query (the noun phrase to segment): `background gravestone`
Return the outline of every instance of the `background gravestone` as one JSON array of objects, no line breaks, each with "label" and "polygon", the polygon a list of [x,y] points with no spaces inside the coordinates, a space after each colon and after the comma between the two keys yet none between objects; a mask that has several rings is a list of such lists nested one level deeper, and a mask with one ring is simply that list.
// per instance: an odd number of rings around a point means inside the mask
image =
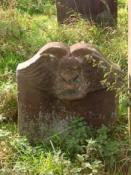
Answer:
[{"label": "background gravestone", "polygon": [[116,23],[117,19],[117,0],[56,0],[57,12],[57,17],[59,22],[61,23],[68,22],[66,23],[71,23],[71,18],[68,17],[72,15],[73,15],[74,12],[80,13],[84,18],[88,18],[91,21],[93,21],[103,25],[112,25]]},{"label": "background gravestone", "polygon": [[88,125],[98,126],[109,123],[115,120],[117,105],[116,93],[113,89],[112,91],[107,90],[107,86],[102,83],[105,74],[111,71],[107,79],[107,83],[110,84],[115,83],[117,75],[120,71],[118,68],[104,58],[101,53],[89,45],[84,43],[76,44],[70,47],[67,46],[62,43],[53,42],[46,45],[41,49],[38,52],[34,57],[30,59],[25,62],[18,65],[17,70],[18,96],[19,125],[20,133],[28,136],[30,140],[35,142],[39,141],[55,132],[63,130],[74,117],[82,117],[86,120]]}]

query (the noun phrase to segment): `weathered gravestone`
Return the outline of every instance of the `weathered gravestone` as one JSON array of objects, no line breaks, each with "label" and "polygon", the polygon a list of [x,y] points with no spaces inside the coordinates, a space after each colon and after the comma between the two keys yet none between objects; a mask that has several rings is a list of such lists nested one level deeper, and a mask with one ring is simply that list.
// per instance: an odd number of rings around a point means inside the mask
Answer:
[{"label": "weathered gravestone", "polygon": [[[107,86],[102,82],[105,74],[108,75],[107,82],[109,84],[113,84],[116,80],[116,74],[118,74],[120,70],[116,66],[109,62],[103,57],[101,53],[89,45],[82,43],[76,44],[70,47],[58,42],[54,42],[46,45],[32,58],[23,63],[19,64],[17,68],[18,96],[19,125],[20,134],[24,134],[29,137],[31,141],[36,141],[41,140],[45,137],[50,136],[54,132],[61,131],[65,127],[67,127],[69,121],[74,117],[84,117],[88,125],[98,126],[109,123],[115,120],[116,110],[117,106],[116,93],[114,90],[110,91],[107,90]],[[111,70],[112,73],[108,74]]]},{"label": "weathered gravestone", "polygon": [[66,23],[64,22],[71,23],[71,21],[72,21],[70,16],[73,16],[74,12],[80,13],[83,17],[87,18],[90,20],[103,25],[112,25],[116,23],[117,19],[117,0],[56,0],[57,12],[57,17],[59,22],[62,23]]}]

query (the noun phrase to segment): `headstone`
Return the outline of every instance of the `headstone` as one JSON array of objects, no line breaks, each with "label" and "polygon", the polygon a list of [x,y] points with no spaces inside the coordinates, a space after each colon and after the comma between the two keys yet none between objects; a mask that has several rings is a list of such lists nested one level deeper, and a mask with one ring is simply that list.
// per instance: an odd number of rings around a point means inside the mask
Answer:
[{"label": "headstone", "polygon": [[72,22],[71,18],[72,19],[74,13],[78,13],[82,15],[82,17],[87,18],[91,21],[93,21],[102,25],[112,25],[116,24],[117,18],[117,0],[56,0],[57,12],[57,17],[59,22],[62,23],[70,23]]},{"label": "headstone", "polygon": [[[71,120],[76,117],[82,117],[86,120],[88,125],[90,125],[98,127],[102,124],[108,124],[115,120],[117,105],[116,93],[115,90],[108,90],[105,82],[104,84],[104,78],[106,74],[107,78],[107,84],[111,84],[117,81],[116,76],[120,72],[119,68],[108,61],[103,57],[101,53],[91,46],[89,44],[81,43],[76,44],[70,47],[58,42],[54,42],[46,45],[38,51],[38,53],[30,59],[18,65],[17,70],[18,96],[19,125],[19,129],[21,134],[25,134],[30,140],[34,142],[39,141],[51,135],[52,133],[61,131],[63,128],[67,127],[70,121]],[[109,71],[113,72],[108,75]]]}]

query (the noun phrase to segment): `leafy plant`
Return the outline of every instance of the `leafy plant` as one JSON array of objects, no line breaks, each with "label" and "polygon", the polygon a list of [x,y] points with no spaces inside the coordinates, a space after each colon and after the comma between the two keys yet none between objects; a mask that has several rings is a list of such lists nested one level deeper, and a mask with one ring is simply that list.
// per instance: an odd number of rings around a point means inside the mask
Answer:
[{"label": "leafy plant", "polygon": [[46,43],[54,41],[61,41],[70,45],[71,45],[77,42],[87,42],[97,47],[103,54],[106,58],[120,65],[123,74],[122,79],[127,83],[127,2],[124,0],[118,0],[118,21],[117,28],[108,27],[102,28],[89,23],[89,22],[79,18],[79,20],[71,25],[66,25],[58,26],[56,18],[56,8],[53,0],[39,0],[41,1],[33,0],[1,0],[0,3],[0,83],[0,163],[0,174],[11,174],[16,175],[21,174],[34,175],[38,174],[49,175],[108,175],[131,175],[131,149],[128,142],[127,125],[127,114],[126,110],[127,106],[127,84],[125,83],[119,86],[120,97],[119,114],[118,120],[114,125],[109,128],[105,126],[99,129],[95,129],[87,127],[84,121],[78,118],[70,123],[70,126],[61,133],[54,133],[51,138],[46,140],[43,144],[32,146],[26,138],[19,136],[15,125],[13,124],[3,122],[4,118],[9,121],[16,117],[17,117],[17,92],[15,75],[15,71],[18,63],[30,58]]}]

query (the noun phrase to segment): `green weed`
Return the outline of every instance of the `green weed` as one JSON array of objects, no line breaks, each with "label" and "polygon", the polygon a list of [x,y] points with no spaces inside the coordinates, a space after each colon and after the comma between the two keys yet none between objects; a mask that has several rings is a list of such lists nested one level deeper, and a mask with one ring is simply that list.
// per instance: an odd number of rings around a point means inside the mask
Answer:
[{"label": "green weed", "polygon": [[[30,145],[26,138],[19,136],[16,130],[16,127],[9,125],[1,126],[0,133],[0,152],[2,156],[0,165],[1,169],[1,174],[9,171],[13,174],[23,174],[23,173],[31,175],[35,174],[39,174],[70,175],[78,175],[76,174],[85,175],[104,175],[113,174],[126,175],[130,175],[131,155],[131,149],[126,136],[127,128],[119,123],[111,128],[103,127],[97,130],[92,129],[86,127],[84,121],[77,119],[73,120],[70,126],[66,131],[66,137],[63,139],[58,133],[56,142],[56,135],[52,136],[51,140],[48,140],[41,144],[34,146]],[[71,157],[72,153],[74,154],[72,159]],[[67,130],[73,132],[67,132]],[[120,135],[125,137],[119,137]],[[73,148],[75,150],[72,152]]]},{"label": "green weed", "polygon": [[123,79],[127,80],[127,2],[124,0],[118,0],[118,23],[116,28],[109,27],[101,28],[82,19],[71,25],[58,25],[56,17],[56,8],[53,0],[48,0],[42,0],[38,1],[28,0],[13,0],[9,1],[3,0],[0,3],[0,123],[0,174],[6,175],[16,175],[20,174],[33,175],[39,174],[40,175],[112,175],[131,175],[131,149],[128,143],[127,124],[127,98],[126,94],[127,90],[127,84],[123,83],[119,90],[120,94],[119,117],[115,125],[109,128],[103,126],[101,129],[95,130],[86,126],[82,119],[73,121],[67,130],[68,132],[64,131],[64,135],[56,133],[48,140],[42,144],[34,146],[31,146],[26,138],[20,137],[16,128],[16,125],[4,123],[5,120],[11,121],[17,118],[17,93],[15,71],[18,63],[30,58],[46,43],[54,41],[61,41],[69,45],[71,45],[77,42],[87,42],[92,44],[100,50],[106,58],[120,65],[123,75]]}]

